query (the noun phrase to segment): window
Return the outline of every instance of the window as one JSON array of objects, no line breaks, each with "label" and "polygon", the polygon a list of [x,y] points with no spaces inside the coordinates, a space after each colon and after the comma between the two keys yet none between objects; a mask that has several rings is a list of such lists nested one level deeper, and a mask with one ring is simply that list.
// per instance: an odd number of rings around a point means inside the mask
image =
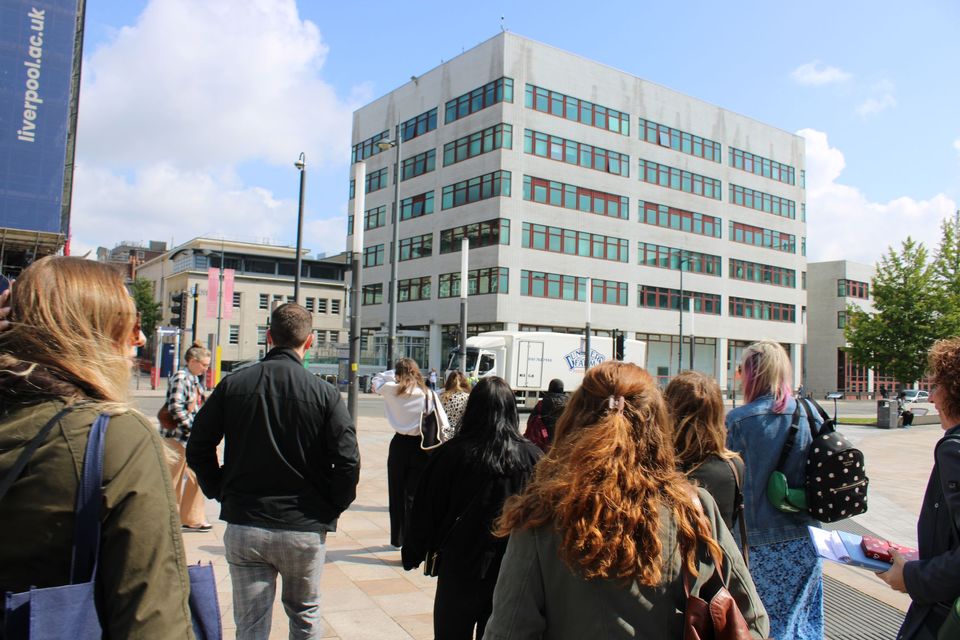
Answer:
[{"label": "window", "polygon": [[364,248],[363,257],[363,265],[365,268],[370,267],[379,266],[384,263],[384,243]]},{"label": "window", "polygon": [[733,184],[729,184],[729,201],[734,204],[790,219],[796,219],[796,206],[794,201]]},{"label": "window", "polygon": [[364,215],[364,229],[369,230],[385,226],[386,220],[386,205],[383,205],[367,210]]},{"label": "window", "polygon": [[729,301],[729,316],[734,317],[796,323],[796,306],[791,304],[749,299],[730,296]]},{"label": "window", "polygon": [[402,181],[425,174],[434,170],[436,163],[436,149],[429,149],[429,150],[405,159],[402,162]]},{"label": "window", "polygon": [[796,288],[796,270],[783,267],[770,265],[730,258],[729,263],[729,277],[733,279],[742,280],[791,288]]},{"label": "window", "polygon": [[274,294],[273,297],[273,301],[276,303],[281,303],[283,300],[283,296],[279,294]]},{"label": "window", "polygon": [[524,222],[522,228],[522,247],[557,253],[628,263],[628,240],[585,232]]},{"label": "window", "polygon": [[[795,169],[791,165],[783,164],[730,146],[729,151],[729,163],[732,167],[790,185],[795,185]],[[804,186],[805,178],[804,173],[801,169],[801,187]]]},{"label": "window", "polygon": [[387,129],[353,146],[352,159],[352,164],[366,159],[381,152],[381,150],[376,143],[388,138],[389,133]]},{"label": "window", "polygon": [[286,296],[286,303],[295,303],[296,301],[297,300],[293,297],[295,296]]},{"label": "window", "polygon": [[400,240],[400,247],[399,260],[402,261],[410,260],[424,257],[428,257],[432,255],[432,233],[429,233]]},{"label": "window", "polygon": [[445,123],[447,124],[472,114],[500,102],[513,102],[513,79],[502,77],[449,101],[445,105]]},{"label": "window", "polygon": [[[472,270],[468,271],[468,296],[503,293],[508,293],[508,280],[509,270],[505,267],[492,267]],[[461,293],[460,288],[460,272],[440,274],[439,279],[438,298],[459,297]]]},{"label": "window", "polygon": [[561,274],[557,274],[535,271],[521,270],[521,296],[547,298],[563,300],[580,301],[586,301],[586,278]]},{"label": "window", "polygon": [[527,84],[525,91],[525,107],[576,122],[603,129],[629,137],[630,116],[626,113],[546,89]]},{"label": "window", "polygon": [[551,135],[526,129],[524,135],[525,153],[582,167],[625,177],[629,177],[629,169],[630,161],[628,155]]},{"label": "window", "polygon": [[[638,287],[637,306],[642,308],[665,309],[679,311],[680,307],[680,293],[678,289],[658,287],[640,284]],[[692,291],[684,289],[683,294],[683,310],[689,310],[691,302],[695,313],[710,315],[720,315],[721,295]]]},{"label": "window", "polygon": [[327,313],[328,303],[328,299],[318,298],[317,301],[317,313]]},{"label": "window", "polygon": [[864,282],[842,279],[838,279],[838,297],[850,297],[862,299],[869,299],[869,284]]},{"label": "window", "polygon": [[796,253],[796,237],[791,234],[731,221],[729,232],[729,239],[736,242],[767,248],[789,253]]},{"label": "window", "polygon": [[434,191],[424,193],[401,200],[401,211],[400,220],[406,220],[416,218],[425,215],[432,214],[434,210]]},{"label": "window", "polygon": [[800,170],[800,186],[801,188],[805,188],[805,170]]},{"label": "window", "polygon": [[257,327],[257,345],[262,346],[266,345],[267,341],[267,333],[268,327],[261,325]]},{"label": "window", "polygon": [[269,309],[269,294],[259,294],[259,302],[258,306],[260,310],[265,310]]},{"label": "window", "polygon": [[493,219],[458,227],[442,230],[440,234],[440,254],[460,252],[463,238],[470,238],[470,249],[498,244],[509,245],[510,219]]},{"label": "window", "polygon": [[240,329],[239,325],[230,325],[229,328],[228,340],[228,344],[233,345],[239,345],[239,335]]},{"label": "window", "polygon": [[511,173],[507,171],[497,171],[442,187],[442,209],[447,209],[499,196],[509,197],[511,193]]},{"label": "window", "polygon": [[592,301],[594,303],[624,306],[628,306],[628,283],[608,280],[597,279],[593,279],[591,283]]},{"label": "window", "polygon": [[402,123],[400,127],[403,142],[408,141],[433,130],[437,128],[437,108],[434,108]]},{"label": "window", "polygon": [[640,138],[646,142],[670,148],[677,151],[720,163],[722,160],[720,143],[641,118],[639,120]]},{"label": "window", "polygon": [[721,219],[716,217],[651,202],[639,201],[639,222],[647,224],[717,238],[721,238]]},{"label": "window", "polygon": [[722,268],[722,260],[720,256],[690,251],[683,249],[642,242],[638,242],[638,264],[648,266],[698,273],[720,277]]},{"label": "window", "polygon": [[837,329],[844,329],[846,325],[847,317],[847,311],[837,311]]},{"label": "window", "polygon": [[431,298],[431,276],[426,276],[422,277],[402,280],[397,281],[398,302],[402,302],[422,300],[427,300]]},{"label": "window", "polygon": [[386,187],[388,183],[388,172],[386,166],[376,171],[366,174],[365,181],[365,193],[370,193]]},{"label": "window", "polygon": [[721,200],[721,180],[704,176],[644,159],[639,159],[640,180],[652,184],[717,200]]},{"label": "window", "polygon": [[624,219],[629,219],[628,198],[599,191],[525,175],[524,179],[523,196],[525,200],[606,216]]},{"label": "window", "polygon": [[232,304],[233,308],[241,308],[241,292],[234,291],[232,295]]},{"label": "window", "polygon": [[338,299],[332,299],[330,303],[331,314],[336,315],[340,314],[341,301]]},{"label": "window", "polygon": [[445,144],[443,150],[443,161],[444,167],[500,148],[512,149],[512,126],[508,124],[498,124]]},{"label": "window", "polygon": [[306,297],[305,302],[305,307],[309,312],[313,313],[315,310],[315,298],[311,297]]},{"label": "window", "polygon": [[381,304],[383,301],[383,286],[382,282],[377,284],[363,286],[362,291],[362,305],[370,305]]}]

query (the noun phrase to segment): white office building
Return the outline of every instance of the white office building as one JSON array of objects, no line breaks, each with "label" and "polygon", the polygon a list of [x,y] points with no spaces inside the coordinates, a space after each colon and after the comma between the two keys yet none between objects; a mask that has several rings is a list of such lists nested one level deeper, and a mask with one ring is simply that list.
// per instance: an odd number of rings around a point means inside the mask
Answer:
[{"label": "white office building", "polygon": [[693,313],[683,313],[683,368],[689,367],[692,335],[694,366],[728,384],[743,346],[761,337],[784,343],[796,365],[801,362],[805,335],[805,242],[804,141],[798,136],[578,56],[510,33],[501,33],[353,113],[353,162],[366,162],[366,184],[350,186],[365,191],[362,326],[381,341],[387,326],[396,147],[382,151],[377,142],[395,141],[398,123],[401,132],[399,202],[398,321],[402,351],[426,354],[420,364],[440,369],[457,335],[461,237],[469,237],[469,334],[498,329],[582,332],[588,291],[592,290],[592,326],[603,336],[615,328],[648,343],[648,370],[664,379],[678,371],[681,283],[685,308],[692,301]]}]

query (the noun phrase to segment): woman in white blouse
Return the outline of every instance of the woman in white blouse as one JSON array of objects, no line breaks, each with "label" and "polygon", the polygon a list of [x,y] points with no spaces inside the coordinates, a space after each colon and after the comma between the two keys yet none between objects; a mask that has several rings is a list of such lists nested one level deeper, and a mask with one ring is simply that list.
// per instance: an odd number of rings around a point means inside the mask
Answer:
[{"label": "woman in white blouse", "polygon": [[390,444],[387,463],[389,507],[391,530],[391,545],[400,548],[403,543],[402,533],[412,505],[420,475],[427,462],[427,453],[421,449],[420,430],[421,417],[425,407],[427,390],[424,379],[416,362],[409,358],[402,358],[396,362],[394,370],[378,373],[373,377],[372,386],[374,391],[383,397],[385,414],[390,425],[396,432]]}]

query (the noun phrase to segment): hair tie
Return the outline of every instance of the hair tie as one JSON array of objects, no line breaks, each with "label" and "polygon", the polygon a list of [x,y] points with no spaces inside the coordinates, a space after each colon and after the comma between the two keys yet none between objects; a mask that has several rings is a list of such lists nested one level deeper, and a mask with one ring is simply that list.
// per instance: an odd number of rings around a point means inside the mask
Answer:
[{"label": "hair tie", "polygon": [[625,405],[625,400],[623,396],[619,396],[615,397],[611,394],[608,398],[608,409],[611,411],[615,410],[622,415]]}]

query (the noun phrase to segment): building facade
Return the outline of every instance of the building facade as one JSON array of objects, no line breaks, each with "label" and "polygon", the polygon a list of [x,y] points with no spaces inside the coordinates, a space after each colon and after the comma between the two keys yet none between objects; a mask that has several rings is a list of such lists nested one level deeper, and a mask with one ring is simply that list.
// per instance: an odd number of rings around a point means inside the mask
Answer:
[{"label": "building facade", "polygon": [[388,318],[396,147],[383,151],[378,143],[402,137],[399,175],[398,326],[427,344],[427,366],[441,368],[456,337],[459,314],[461,238],[470,239],[468,333],[502,329],[582,332],[591,295],[593,329],[603,336],[616,329],[648,344],[648,370],[665,380],[680,368],[680,304],[684,305],[682,367],[693,365],[727,386],[743,347],[762,336],[785,344],[795,364],[801,362],[805,333],[805,238],[804,143],[800,137],[589,60],[506,31],[428,72],[353,113],[353,161],[366,163],[364,185],[350,185],[351,205],[356,189],[364,189],[363,328],[383,334]]},{"label": "building facade", "polygon": [[162,255],[166,250],[166,241],[151,241],[145,245],[139,242],[125,241],[118,244],[111,250],[104,247],[98,247],[96,253],[98,261],[108,263],[123,274],[125,281],[131,282],[138,268],[146,262]]},{"label": "building facade", "polygon": [[[293,290],[296,250],[291,247],[203,238],[196,238],[166,252],[140,266],[136,274],[154,283],[155,300],[162,305],[164,326],[171,325],[171,296],[185,291],[184,317],[181,352],[195,339],[212,348],[217,344],[218,308],[220,341],[225,370],[233,363],[261,358],[266,352],[266,336],[270,314],[275,305],[294,301]],[[300,303],[313,313],[315,340],[312,361],[336,365],[338,349],[347,339],[345,324],[347,305],[345,274],[347,266],[346,255],[327,258],[302,260]],[[224,269],[234,269],[233,292],[221,299],[217,292],[219,285],[210,288],[210,269],[214,270],[214,280],[218,283],[222,255]],[[191,294],[196,289],[196,302]]]}]

